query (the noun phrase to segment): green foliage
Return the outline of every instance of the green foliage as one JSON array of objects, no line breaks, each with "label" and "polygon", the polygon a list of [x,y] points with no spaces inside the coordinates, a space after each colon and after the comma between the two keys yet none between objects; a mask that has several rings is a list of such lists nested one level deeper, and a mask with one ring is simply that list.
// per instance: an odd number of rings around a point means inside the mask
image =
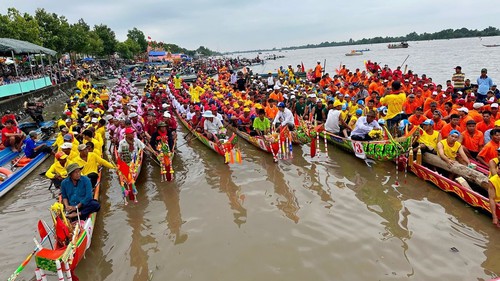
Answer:
[{"label": "green foliage", "polygon": [[[64,16],[60,16],[54,13],[50,13],[45,10],[40,8],[35,11],[35,15],[32,16],[26,13],[22,14],[15,8],[9,8],[6,15],[0,14],[0,31],[1,37],[11,38],[31,42],[55,50],[60,53],[69,53],[103,57],[109,56],[118,53],[122,58],[131,59],[144,55],[148,47],[148,43],[143,32],[135,27],[128,31],[127,38],[124,42],[118,42],[114,31],[105,24],[95,25],[92,30],[84,19],[80,19],[75,23],[70,24]],[[160,47],[173,53],[185,53],[192,56],[197,52],[207,56],[215,53],[201,45],[196,51],[191,51],[180,47],[174,44],[166,44],[162,42],[156,43],[150,42],[153,47]]]}]

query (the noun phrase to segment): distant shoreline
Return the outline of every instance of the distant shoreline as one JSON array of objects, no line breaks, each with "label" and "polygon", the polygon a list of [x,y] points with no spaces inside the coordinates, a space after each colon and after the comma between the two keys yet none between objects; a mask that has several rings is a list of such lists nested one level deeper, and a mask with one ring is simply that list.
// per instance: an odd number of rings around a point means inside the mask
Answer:
[{"label": "distant shoreline", "polygon": [[428,33],[426,32],[419,34],[415,32],[410,33],[405,36],[393,37],[381,37],[365,38],[358,40],[351,39],[347,41],[335,42],[336,41],[328,42],[328,41],[317,44],[311,44],[278,48],[264,49],[250,50],[229,52],[223,53],[223,55],[256,52],[263,52],[287,50],[307,49],[342,46],[355,45],[361,45],[385,43],[394,43],[412,41],[428,41],[432,40],[455,39],[466,38],[483,37],[500,36],[500,29],[490,26],[482,30],[470,30],[466,28],[456,29],[447,29],[432,33]]}]

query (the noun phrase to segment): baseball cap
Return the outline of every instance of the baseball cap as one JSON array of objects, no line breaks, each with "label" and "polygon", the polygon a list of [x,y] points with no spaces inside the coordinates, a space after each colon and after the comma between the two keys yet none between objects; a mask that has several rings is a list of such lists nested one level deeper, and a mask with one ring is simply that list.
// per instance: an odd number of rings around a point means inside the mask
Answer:
[{"label": "baseball cap", "polygon": [[133,134],[134,133],[134,129],[130,127],[129,127],[125,129],[125,134]]},{"label": "baseball cap", "polygon": [[432,119],[426,119],[423,123],[422,121],[422,125],[434,125],[434,123]]},{"label": "baseball cap", "polygon": [[453,130],[451,131],[450,131],[449,135],[456,134],[458,136],[460,136],[461,135],[459,131],[457,130]]},{"label": "baseball cap", "polygon": [[62,160],[67,158],[68,156],[68,155],[61,151],[59,153],[58,151],[55,155],[55,158],[58,160]]},{"label": "baseball cap", "polygon": [[468,113],[468,109],[466,107],[462,107],[457,110],[463,112]]}]

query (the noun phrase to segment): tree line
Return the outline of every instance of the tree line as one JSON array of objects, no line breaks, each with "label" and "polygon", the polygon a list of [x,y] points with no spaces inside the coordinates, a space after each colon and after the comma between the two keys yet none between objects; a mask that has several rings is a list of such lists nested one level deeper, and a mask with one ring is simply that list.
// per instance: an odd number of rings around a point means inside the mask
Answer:
[{"label": "tree line", "polygon": [[482,30],[470,30],[466,28],[454,29],[447,29],[432,33],[425,32],[420,34],[412,32],[404,36],[392,37],[383,37],[363,38],[359,40],[355,40],[351,39],[347,41],[334,42],[336,41],[328,42],[328,41],[317,44],[310,44],[299,46],[295,46],[282,48],[283,50],[298,49],[309,48],[330,47],[335,46],[356,45],[367,44],[388,43],[392,42],[415,41],[435,40],[442,39],[451,39],[460,38],[475,37],[500,36],[500,29],[490,26]]},{"label": "tree line", "polygon": [[[130,59],[143,55],[147,49],[148,45],[154,43],[147,41],[143,32],[135,27],[128,31],[126,40],[122,42],[118,41],[114,31],[105,24],[94,25],[92,28],[87,24],[83,18],[74,23],[69,23],[65,16],[61,16],[54,13],[50,13],[42,8],[36,9],[34,16],[27,13],[20,13],[16,8],[9,8],[6,14],[0,14],[0,31],[1,37],[11,38],[30,42],[56,51],[60,54],[68,53],[81,54],[104,58],[117,53],[121,58]],[[183,53],[192,56],[196,53],[204,55],[213,55],[214,53],[209,49],[201,46],[196,50],[188,50],[175,44],[168,44],[160,42],[166,51],[174,53]],[[154,46],[160,46],[156,41]]]}]

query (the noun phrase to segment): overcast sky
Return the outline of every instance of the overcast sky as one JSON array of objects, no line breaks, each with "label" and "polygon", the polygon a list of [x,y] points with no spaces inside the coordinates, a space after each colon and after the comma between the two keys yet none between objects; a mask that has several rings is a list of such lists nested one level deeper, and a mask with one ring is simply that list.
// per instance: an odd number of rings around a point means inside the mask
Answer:
[{"label": "overcast sky", "polygon": [[72,23],[82,18],[91,26],[102,23],[107,25],[114,30],[119,40],[124,40],[128,30],[137,27],[153,40],[176,44],[187,49],[193,49],[204,46],[216,51],[227,51],[260,49],[320,43],[381,36],[392,36],[405,35],[411,32],[433,32],[448,28],[455,28],[483,29],[489,26],[499,27],[500,9],[499,0],[421,0],[417,1],[405,0],[385,0],[381,1],[365,0],[348,1],[326,0],[309,0],[305,1],[285,0],[182,0],[175,1],[143,0],[82,0],[78,1],[70,0],[63,1],[47,0],[2,0],[0,13],[5,14],[8,7],[14,7],[22,12],[33,14],[37,8],[43,8],[50,12],[65,16]]}]

